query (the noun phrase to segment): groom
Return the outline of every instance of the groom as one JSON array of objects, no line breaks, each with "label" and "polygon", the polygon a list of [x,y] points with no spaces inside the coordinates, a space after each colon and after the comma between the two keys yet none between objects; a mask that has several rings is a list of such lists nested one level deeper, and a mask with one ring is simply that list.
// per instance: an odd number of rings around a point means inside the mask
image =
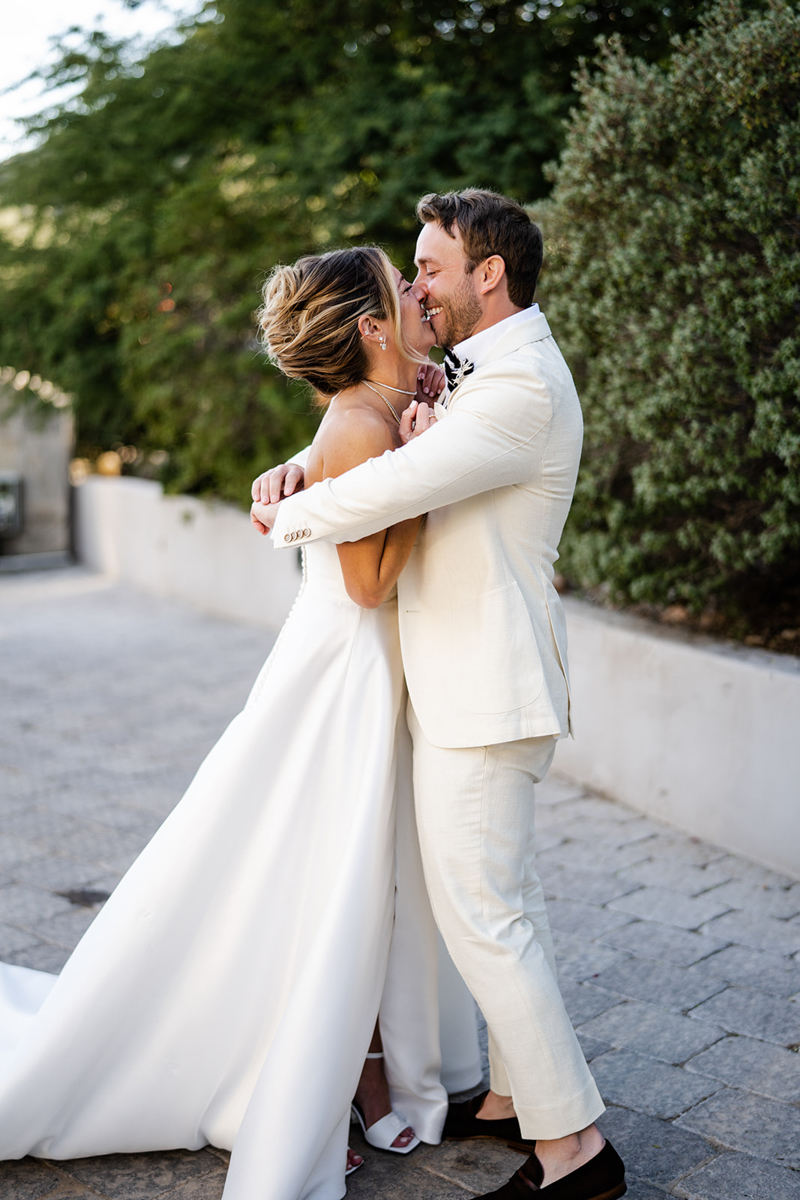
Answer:
[{"label": "groom", "polygon": [[414,784],[423,866],[434,912],[449,952],[488,1021],[492,1089],[476,1103],[450,1107],[446,1136],[506,1135],[518,1123],[523,1139],[536,1139],[536,1149],[521,1169],[488,1200],[523,1200],[542,1187],[556,1200],[609,1200],[625,1192],[623,1164],[594,1124],[604,1107],[580,1050],[557,986],[552,941],[534,860],[533,785],[545,777],[558,740],[570,730],[565,621],[552,576],[558,544],[574,490],[582,438],[581,412],[572,378],[533,296],[542,257],[541,234],[521,206],[492,192],[470,189],[460,193],[424,196],[416,209],[420,220],[414,288],[446,356],[450,389],[444,417],[404,447],[271,505],[269,472],[254,483],[253,523],[272,530],[278,548],[315,540],[354,541],[422,512],[429,514],[398,585],[398,609],[414,751]]}]

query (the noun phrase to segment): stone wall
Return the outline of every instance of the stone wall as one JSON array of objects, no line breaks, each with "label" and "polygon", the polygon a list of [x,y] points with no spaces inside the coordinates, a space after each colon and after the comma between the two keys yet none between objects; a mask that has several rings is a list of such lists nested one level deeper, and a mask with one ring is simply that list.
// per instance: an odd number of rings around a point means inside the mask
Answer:
[{"label": "stone wall", "polygon": [[[800,875],[800,659],[684,635],[566,598],[575,736],[558,744],[555,772],[611,796],[678,828],[795,875]],[[181,598],[208,612],[278,628],[288,612],[301,580],[295,552],[277,550],[253,532],[245,512],[180,496],[164,496],[159,485],[135,479],[90,477],[75,493],[76,541],[79,558],[97,569],[155,593]]]},{"label": "stone wall", "polygon": [[68,408],[10,411],[12,393],[0,388],[0,472],[15,472],[22,476],[23,500],[23,527],[19,537],[0,540],[0,554],[6,556],[66,551],[70,546],[68,469],[74,439],[72,411]]},{"label": "stone wall", "polygon": [[297,551],[275,551],[270,540],[254,533],[247,514],[228,505],[206,502],[193,497],[164,495],[158,483],[127,477],[90,476],[81,486],[74,489],[75,547],[79,560],[110,576],[158,594],[183,600],[208,613],[254,623],[274,630],[280,627],[299,589],[301,573]]},{"label": "stone wall", "polygon": [[554,766],[559,773],[609,795],[685,831],[800,876],[800,659],[681,633],[627,615],[612,613],[566,598],[575,736],[559,743]]}]

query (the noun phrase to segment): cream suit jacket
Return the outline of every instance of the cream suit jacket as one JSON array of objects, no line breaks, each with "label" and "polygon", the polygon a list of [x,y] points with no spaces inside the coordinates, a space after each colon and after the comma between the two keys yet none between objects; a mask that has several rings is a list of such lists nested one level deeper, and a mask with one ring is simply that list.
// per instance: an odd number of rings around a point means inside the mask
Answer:
[{"label": "cream suit jacket", "polygon": [[573,380],[543,315],[538,313],[504,331],[480,365],[451,393],[445,417],[422,437],[282,502],[272,536],[276,547],[292,547],[321,538],[352,542],[417,514],[428,514],[398,585],[400,635],[409,694],[423,732],[432,744],[445,748],[477,746],[547,735],[566,736],[569,729],[566,619],[553,580],[557,548],[572,499],[582,443],[582,415]]}]

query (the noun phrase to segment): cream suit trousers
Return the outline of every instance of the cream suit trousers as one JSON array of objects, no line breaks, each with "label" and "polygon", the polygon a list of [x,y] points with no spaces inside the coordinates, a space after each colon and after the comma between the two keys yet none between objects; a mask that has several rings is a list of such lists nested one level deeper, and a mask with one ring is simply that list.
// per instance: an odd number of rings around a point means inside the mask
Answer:
[{"label": "cream suit trousers", "polygon": [[490,1033],[491,1087],[498,1094],[512,1096],[524,1137],[551,1140],[587,1128],[605,1108],[581,1051],[557,986],[553,946],[542,891],[534,863],[534,784],[544,777],[554,755],[556,738],[541,737],[481,747],[446,749],[433,746],[426,738],[409,703],[409,723],[414,745],[414,783],[417,818],[425,877],[437,923],[452,958],[486,1018]]}]

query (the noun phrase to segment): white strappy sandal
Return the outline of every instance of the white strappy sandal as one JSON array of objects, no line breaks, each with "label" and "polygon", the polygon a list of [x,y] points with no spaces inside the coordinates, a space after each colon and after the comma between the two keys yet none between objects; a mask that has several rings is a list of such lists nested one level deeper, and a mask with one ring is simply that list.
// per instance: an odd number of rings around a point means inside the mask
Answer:
[{"label": "white strappy sandal", "polygon": [[[392,1111],[367,1128],[363,1111],[358,1103],[354,1100],[351,1105],[352,1114],[361,1126],[366,1141],[375,1148],[402,1155],[408,1154],[420,1144],[420,1139],[415,1135],[407,1146],[397,1147],[392,1144],[400,1134],[410,1127],[396,1112]],[[384,1057],[383,1052],[371,1052],[366,1055],[366,1059],[380,1059]]]}]

